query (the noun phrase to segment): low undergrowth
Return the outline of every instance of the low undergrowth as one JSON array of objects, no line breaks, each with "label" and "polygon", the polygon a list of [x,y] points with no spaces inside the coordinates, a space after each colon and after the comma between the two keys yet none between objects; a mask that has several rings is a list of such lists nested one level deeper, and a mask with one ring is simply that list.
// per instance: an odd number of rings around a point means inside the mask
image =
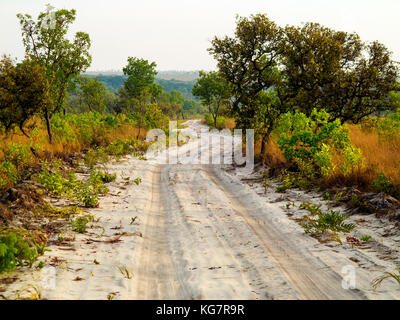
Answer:
[{"label": "low undergrowth", "polygon": [[0,232],[0,273],[5,272],[11,272],[15,270],[15,268],[22,266],[27,266],[31,267],[38,257],[44,253],[46,243],[39,243],[30,232],[22,229],[5,229]]}]

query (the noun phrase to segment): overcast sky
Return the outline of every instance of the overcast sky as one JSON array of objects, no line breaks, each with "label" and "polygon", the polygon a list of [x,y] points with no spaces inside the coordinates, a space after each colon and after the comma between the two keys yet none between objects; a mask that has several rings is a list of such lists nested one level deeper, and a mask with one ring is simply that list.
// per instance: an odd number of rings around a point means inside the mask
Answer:
[{"label": "overcast sky", "polygon": [[154,0],[52,0],[0,0],[0,54],[9,54],[21,59],[24,54],[16,13],[28,13],[36,17],[39,12],[44,10],[47,2],[57,8],[77,9],[77,18],[71,30],[88,32],[92,41],[91,53],[93,60],[90,70],[120,70],[125,65],[128,56],[140,57],[157,62],[158,70],[210,70],[215,68],[215,63],[206,50],[210,45],[210,40],[216,35],[221,36],[232,33],[235,27],[235,14],[246,16],[257,13],[264,13],[280,25],[299,25],[303,22],[317,22],[335,29],[358,33],[364,41],[378,40],[386,45],[393,53],[393,58],[400,61],[400,0],[275,0]]}]

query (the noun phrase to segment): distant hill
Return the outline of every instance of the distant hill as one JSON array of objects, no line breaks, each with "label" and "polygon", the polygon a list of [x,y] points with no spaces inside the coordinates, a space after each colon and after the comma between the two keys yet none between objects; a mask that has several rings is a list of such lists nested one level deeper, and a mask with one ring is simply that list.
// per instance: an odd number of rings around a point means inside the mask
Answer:
[{"label": "distant hill", "polygon": [[[165,71],[165,75],[164,72],[158,74],[155,80],[156,83],[161,85],[166,92],[170,92],[174,90],[180,91],[186,99],[195,99],[191,92],[196,78],[190,80],[170,79],[164,79],[161,77],[167,77],[172,76],[183,79],[189,79],[194,77],[196,72],[174,71]],[[92,72],[88,72],[83,75],[91,77],[97,77],[99,81],[101,81],[109,91],[116,93],[122,86],[127,77],[121,74],[107,72],[107,74],[98,73]]]},{"label": "distant hill", "polygon": [[159,71],[156,77],[157,79],[170,80],[189,81],[193,81],[197,79],[198,77],[198,71],[177,71],[171,70],[173,71]]},{"label": "distant hill", "polygon": [[[196,80],[198,77],[198,71],[183,71],[171,70],[169,71],[158,71],[158,73],[156,76],[157,79],[168,80],[191,81]],[[122,76],[123,72],[119,70],[107,70],[105,71],[89,71],[85,73],[85,75],[90,76],[96,76],[100,75],[107,76]]]}]

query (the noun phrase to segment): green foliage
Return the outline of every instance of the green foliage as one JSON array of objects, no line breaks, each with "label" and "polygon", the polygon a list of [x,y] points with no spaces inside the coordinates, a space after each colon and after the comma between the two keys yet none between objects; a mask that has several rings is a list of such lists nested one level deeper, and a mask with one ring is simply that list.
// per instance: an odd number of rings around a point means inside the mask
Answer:
[{"label": "green foliage", "polygon": [[0,273],[5,272],[11,272],[18,266],[23,266],[27,263],[31,267],[36,260],[39,255],[43,254],[44,250],[43,251],[44,247],[37,244],[32,240],[29,240],[29,238],[22,235],[17,231],[10,230],[0,234]]},{"label": "green foliage", "polygon": [[23,133],[28,136],[24,129],[25,123],[35,115],[41,113],[50,100],[49,95],[49,83],[46,78],[45,69],[40,65],[35,57],[31,58],[27,58],[21,63],[16,65],[10,58],[5,56],[0,61],[0,125],[4,126],[5,130],[8,131],[18,126]]},{"label": "green foliage", "polygon": [[107,172],[102,172],[101,175],[101,179],[104,183],[108,183],[112,182],[116,180],[116,174],[111,174]]},{"label": "green foliage", "polygon": [[360,241],[367,242],[372,238],[370,235],[362,235],[360,239],[362,240]]},{"label": "green foliage", "polygon": [[98,195],[107,193],[108,189],[104,185],[103,179],[104,179],[103,173],[93,170],[87,180],[78,180],[75,174],[71,171],[67,173],[67,178],[64,178],[57,164],[53,164],[52,168],[47,164],[43,162],[43,170],[35,177],[38,182],[42,184],[49,193],[56,196],[66,196],[77,200],[78,204],[84,207],[90,208],[97,207],[99,202]]},{"label": "green foliage", "polygon": [[84,160],[86,167],[93,169],[94,167],[97,163],[99,159],[98,154],[95,150],[91,149],[89,149],[85,155]]},{"label": "green foliage", "polygon": [[376,125],[379,133],[381,137],[383,137],[389,140],[396,138],[400,138],[400,109],[398,109],[398,110],[385,116],[378,121]]},{"label": "green foliage", "polygon": [[107,91],[104,85],[97,78],[93,78],[84,76],[80,76],[78,79],[79,85],[78,91],[70,98],[69,103],[69,107],[72,111],[85,112],[94,112],[105,113],[107,109],[107,104],[111,102],[115,99],[113,94]]},{"label": "green foliage", "polygon": [[6,149],[4,151],[4,159],[7,161],[11,162],[16,168],[21,169],[25,167],[29,164],[32,159],[32,154],[29,148],[29,146],[21,143],[13,143],[12,141],[12,143],[8,145]]},{"label": "green foliage", "polygon": [[20,177],[18,171],[14,165],[14,164],[8,161],[5,161],[0,164],[0,173],[8,180],[9,184],[13,185],[17,183],[17,182]]},{"label": "green foliage", "polygon": [[74,78],[89,67],[91,62],[91,57],[89,53],[90,43],[90,39],[88,34],[83,32],[76,32],[72,42],[67,35],[70,26],[74,21],[76,17],[76,10],[71,10],[62,9],[54,12],[54,27],[48,27],[48,12],[41,12],[38,16],[37,21],[34,21],[30,15],[17,14],[21,26],[23,43],[25,49],[26,55],[39,63],[46,71],[46,77],[50,87],[50,103],[45,104],[43,108],[43,115],[46,122],[50,143],[53,138],[50,120],[52,115],[63,110],[65,97],[67,93],[67,89],[72,83]]},{"label": "green foliage", "polygon": [[128,76],[124,86],[128,93],[132,97],[139,97],[143,90],[152,86],[154,82],[154,78],[157,73],[155,69],[156,65],[155,61],[150,63],[146,60],[132,57],[128,57],[128,64],[123,69],[124,75]]},{"label": "green foliage", "polygon": [[72,176],[70,181],[65,180],[59,168],[59,162],[54,162],[53,164],[49,164],[46,162],[42,162],[42,171],[35,176],[35,179],[44,186],[45,189],[51,194],[57,196],[70,195],[70,184],[74,178]]},{"label": "green foliage", "polygon": [[200,98],[201,102],[208,107],[209,114],[212,116],[215,128],[217,126],[217,117],[219,117],[221,106],[230,104],[230,99],[232,95],[231,88],[230,84],[217,72],[209,72],[199,71],[199,78],[194,85],[192,91],[193,95]]},{"label": "green foliage", "polygon": [[212,115],[208,114],[210,113],[205,113],[204,116],[204,122],[207,126],[221,130],[225,128],[225,124],[226,118],[223,116],[217,116],[216,121],[215,120]]},{"label": "green foliage", "polygon": [[71,127],[71,121],[67,121],[70,120],[57,112],[56,114],[54,114],[51,120],[51,124],[55,138],[56,141],[63,143],[73,142],[77,142],[79,140],[78,139],[75,132]]},{"label": "green foliage", "polygon": [[347,224],[343,222],[349,217],[342,214],[338,211],[322,212],[319,208],[313,216],[307,216],[303,219],[306,220],[299,223],[304,229],[306,234],[310,234],[315,236],[324,233],[325,231],[330,230],[335,233],[340,232],[348,233],[355,228],[355,224]]},{"label": "green foliage", "polygon": [[306,23],[301,27],[287,26],[284,31],[282,58],[282,70],[285,80],[282,91],[290,108],[298,108],[308,116],[314,108],[327,110],[332,120],[339,119],[343,122],[347,121],[357,123],[365,117],[386,110],[391,110],[395,105],[389,96],[390,92],[396,89],[396,82],[398,78],[398,66],[391,58],[391,53],[384,45],[376,41],[367,44],[363,42],[357,34],[333,30],[316,23]]},{"label": "green foliage", "polygon": [[86,226],[89,221],[87,217],[78,217],[73,221],[74,229],[76,232],[81,233],[85,233],[86,231]]},{"label": "green foliage", "polygon": [[399,192],[399,186],[394,184],[391,178],[385,177],[387,176],[383,173],[379,173],[376,179],[373,180],[372,183],[373,186],[377,192],[384,192],[390,195],[394,196],[398,196]]},{"label": "green foliage", "polygon": [[277,187],[275,191],[280,193],[284,193],[287,189],[294,188],[306,189],[309,185],[309,183],[305,177],[297,175],[286,170],[285,170],[281,172],[279,176],[280,180],[283,184]]},{"label": "green foliage", "polygon": [[319,214],[323,211],[321,211],[321,206],[323,205],[319,204],[320,205],[313,204],[307,201],[303,201],[299,208],[307,210],[310,214],[312,216],[314,216]]},{"label": "green foliage", "polygon": [[139,177],[136,178],[132,181],[137,185],[139,185],[142,181],[143,180]]},{"label": "green foliage", "polygon": [[325,176],[330,176],[336,169],[332,159],[335,154],[340,155],[343,159],[341,166],[342,171],[346,175],[357,165],[361,163],[361,150],[356,148],[351,145],[348,128],[341,124],[339,120],[329,122],[329,114],[324,111],[317,111],[315,108],[309,118],[302,112],[288,113],[284,114],[276,131],[279,137],[278,142],[280,148],[283,152],[284,157],[289,161],[293,161],[305,175],[310,175],[315,170]]}]

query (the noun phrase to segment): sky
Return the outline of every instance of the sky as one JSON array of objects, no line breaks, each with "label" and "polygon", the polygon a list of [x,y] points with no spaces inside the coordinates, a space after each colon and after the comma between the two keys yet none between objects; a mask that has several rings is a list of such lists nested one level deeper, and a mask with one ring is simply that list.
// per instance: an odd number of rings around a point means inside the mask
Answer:
[{"label": "sky", "polygon": [[126,63],[128,56],[138,57],[157,62],[157,70],[214,70],[216,63],[207,51],[214,36],[232,35],[235,28],[235,15],[246,16],[258,13],[263,13],[280,26],[291,25],[300,25],[305,22],[318,22],[328,27],[349,32],[357,32],[364,41],[379,41],[386,45],[392,53],[395,60],[400,61],[400,43],[399,39],[400,21],[400,0],[394,0],[258,0],[100,0],[0,0],[0,54],[7,54],[21,59],[24,55],[20,29],[16,13],[28,13],[35,17],[46,8],[47,2],[58,9],[77,9],[77,18],[70,30],[71,38],[76,31],[84,31],[89,33],[92,43],[91,49],[92,61],[89,71],[121,70]]}]

